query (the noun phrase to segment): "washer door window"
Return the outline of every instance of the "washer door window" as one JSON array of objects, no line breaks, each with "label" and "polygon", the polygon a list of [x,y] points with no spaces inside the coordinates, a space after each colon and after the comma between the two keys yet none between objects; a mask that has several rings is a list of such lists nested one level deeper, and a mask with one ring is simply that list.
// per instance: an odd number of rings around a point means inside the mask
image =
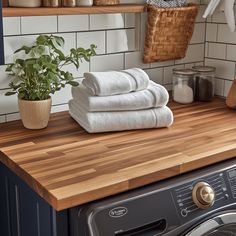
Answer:
[{"label": "washer door window", "polygon": [[236,236],[236,213],[227,213],[215,217],[201,224],[195,228],[185,236]]}]

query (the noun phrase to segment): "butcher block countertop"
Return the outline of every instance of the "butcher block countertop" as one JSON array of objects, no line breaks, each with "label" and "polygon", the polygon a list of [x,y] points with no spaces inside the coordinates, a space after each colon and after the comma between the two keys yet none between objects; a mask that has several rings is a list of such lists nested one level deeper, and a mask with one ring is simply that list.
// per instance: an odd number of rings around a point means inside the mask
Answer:
[{"label": "butcher block countertop", "polygon": [[38,131],[24,130],[20,121],[0,125],[0,161],[19,176],[53,207],[58,211],[119,193],[174,176],[236,156],[236,112],[227,108],[223,100],[216,98],[212,103],[196,103],[188,105],[182,105],[174,103],[170,104],[175,116],[175,124],[170,128],[96,134],[88,134],[65,112],[52,115],[48,128]]}]

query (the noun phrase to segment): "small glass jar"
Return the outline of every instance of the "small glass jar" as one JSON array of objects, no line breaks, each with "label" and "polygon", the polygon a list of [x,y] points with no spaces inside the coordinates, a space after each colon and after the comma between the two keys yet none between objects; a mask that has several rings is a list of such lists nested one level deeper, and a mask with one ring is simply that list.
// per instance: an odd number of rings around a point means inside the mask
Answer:
[{"label": "small glass jar", "polygon": [[61,5],[61,0],[43,0],[43,6],[46,7],[60,7]]},{"label": "small glass jar", "polygon": [[77,0],[77,6],[92,6],[93,4],[93,0]]},{"label": "small glass jar", "polygon": [[197,73],[194,71],[190,69],[174,69],[173,72],[173,87],[172,91],[173,95],[173,100],[179,103],[184,104],[188,104],[193,102],[194,101],[195,93],[195,78]]},{"label": "small glass jar", "polygon": [[75,7],[76,5],[76,0],[62,0],[62,6],[67,7]]},{"label": "small glass jar", "polygon": [[206,102],[210,101],[214,98],[214,94],[215,76],[215,72],[216,68],[215,67],[207,66],[196,66],[192,68],[194,69],[193,70],[197,72],[198,74],[196,77],[196,95],[195,97],[197,101],[206,101]]}]

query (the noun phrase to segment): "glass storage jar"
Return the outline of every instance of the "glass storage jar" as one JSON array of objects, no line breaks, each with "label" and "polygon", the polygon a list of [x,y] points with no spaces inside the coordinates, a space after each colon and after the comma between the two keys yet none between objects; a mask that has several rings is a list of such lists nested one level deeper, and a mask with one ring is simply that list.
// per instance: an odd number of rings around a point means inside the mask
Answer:
[{"label": "glass storage jar", "polygon": [[194,69],[193,70],[197,72],[198,74],[196,77],[196,95],[195,97],[197,101],[212,101],[212,100],[214,96],[215,75],[215,71],[216,69],[215,67],[207,66],[196,66],[192,68]]},{"label": "glass storage jar", "polygon": [[61,5],[61,0],[43,0],[43,6],[46,7],[60,7]]},{"label": "glass storage jar", "polygon": [[186,104],[191,103],[194,101],[195,93],[195,77],[197,73],[194,71],[190,69],[174,69],[173,72],[173,87],[172,91],[173,95],[173,100],[179,103]]},{"label": "glass storage jar", "polygon": [[93,0],[77,0],[77,6],[92,6],[93,4]]},{"label": "glass storage jar", "polygon": [[62,6],[67,7],[75,7],[76,5],[76,0],[62,0]]}]

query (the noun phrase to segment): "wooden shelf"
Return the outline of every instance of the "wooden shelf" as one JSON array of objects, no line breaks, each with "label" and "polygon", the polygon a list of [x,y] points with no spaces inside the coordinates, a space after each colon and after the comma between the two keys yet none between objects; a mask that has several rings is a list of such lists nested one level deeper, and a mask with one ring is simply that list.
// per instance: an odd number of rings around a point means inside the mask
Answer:
[{"label": "wooden shelf", "polygon": [[3,10],[3,16],[5,17],[22,16],[38,16],[59,15],[67,15],[88,14],[96,14],[117,13],[140,13],[145,11],[145,5],[137,4],[119,4],[121,5],[109,6],[103,6],[81,7],[74,7],[68,8],[70,7],[52,8],[41,7],[39,8],[24,8],[4,7]]}]

